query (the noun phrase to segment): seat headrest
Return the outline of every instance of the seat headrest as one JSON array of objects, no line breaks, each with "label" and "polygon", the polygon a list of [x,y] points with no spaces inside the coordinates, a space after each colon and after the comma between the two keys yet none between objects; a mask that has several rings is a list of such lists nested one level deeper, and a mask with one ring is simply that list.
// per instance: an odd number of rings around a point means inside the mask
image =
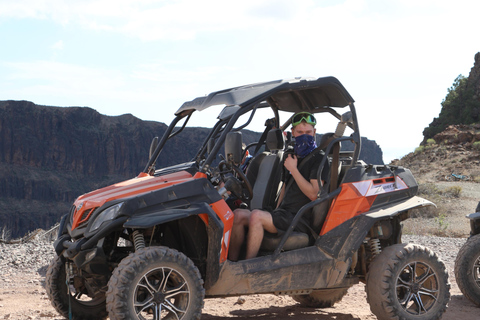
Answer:
[{"label": "seat headrest", "polygon": [[334,138],[334,133],[326,133],[321,136],[319,145],[318,146],[321,150],[325,150],[325,149],[328,145]]},{"label": "seat headrest", "polygon": [[[326,133],[321,136],[319,145],[318,146],[320,149],[325,151],[325,150],[332,140],[333,141],[335,138],[334,133]],[[331,148],[330,153],[332,153],[333,149],[332,150]],[[339,141],[339,143],[341,147],[341,143]]]},{"label": "seat headrest", "polygon": [[266,141],[266,145],[268,149],[272,151],[275,150],[283,150],[284,148],[285,140],[284,135],[282,130],[278,128],[279,129],[274,129],[270,130],[267,134]]}]

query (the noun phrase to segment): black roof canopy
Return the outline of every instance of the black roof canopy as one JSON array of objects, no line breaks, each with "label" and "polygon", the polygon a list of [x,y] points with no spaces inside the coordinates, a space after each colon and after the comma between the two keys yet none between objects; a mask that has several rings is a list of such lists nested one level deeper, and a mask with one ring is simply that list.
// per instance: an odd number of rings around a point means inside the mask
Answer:
[{"label": "black roof canopy", "polygon": [[224,90],[213,92],[206,96],[197,98],[191,101],[186,102],[179,108],[175,114],[177,115],[186,110],[196,110],[200,111],[215,105],[237,105],[242,107],[255,103],[268,100],[270,104],[274,103],[279,110],[293,112],[308,111],[313,113],[318,112],[324,107],[345,107],[353,103],[354,100],[336,77],[324,77],[319,79],[309,78],[299,78],[273,81],[241,86]]}]

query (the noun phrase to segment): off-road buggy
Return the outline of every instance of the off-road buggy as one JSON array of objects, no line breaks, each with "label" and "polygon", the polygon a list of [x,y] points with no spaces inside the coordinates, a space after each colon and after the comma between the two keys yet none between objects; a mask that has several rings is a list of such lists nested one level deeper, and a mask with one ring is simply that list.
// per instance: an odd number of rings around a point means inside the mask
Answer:
[{"label": "off-road buggy", "polygon": [[[303,305],[313,307],[329,307],[341,299],[352,285],[364,282],[372,312],[380,319],[439,319],[444,312],[450,297],[448,276],[444,265],[430,249],[418,245],[401,243],[401,222],[408,218],[411,209],[434,204],[416,196],[418,186],[410,171],[401,167],[367,164],[359,159],[361,140],[353,98],[336,78],[300,78],[247,85],[215,92],[183,104],[161,139],[152,141],[151,156],[143,171],[135,178],[80,196],[71,209],[61,220],[58,238],[54,244],[57,255],[47,271],[46,286],[48,295],[57,311],[66,317],[77,319],[125,319],[200,319],[205,298],[260,294],[288,295]],[[235,197],[251,208],[273,206],[281,181],[282,159],[288,151],[289,135],[285,134],[294,113],[307,111],[316,115],[318,131],[327,128],[325,118],[334,119],[337,126],[333,133],[324,133],[316,151],[325,154],[318,170],[319,178],[323,169],[329,167],[329,178],[316,199],[300,209],[288,229],[265,237],[259,257],[234,262],[227,259],[234,215],[226,200]],[[191,117],[208,108],[223,105],[216,122],[192,161],[155,170],[155,164],[163,149],[182,132]],[[258,117],[264,117],[265,129],[261,137],[242,150],[242,132]],[[311,234],[293,231],[303,214],[311,218]],[[254,157],[245,175],[239,166],[247,149]],[[352,151],[342,151],[339,144],[349,142],[353,145]],[[380,118],[395,125],[394,118]],[[272,114],[272,119],[263,115],[266,111]]]},{"label": "off-road buggy", "polygon": [[470,221],[471,230],[469,238],[459,251],[455,263],[455,276],[457,284],[464,295],[466,297],[476,305],[480,306],[480,203],[476,207],[476,212],[466,216]]}]

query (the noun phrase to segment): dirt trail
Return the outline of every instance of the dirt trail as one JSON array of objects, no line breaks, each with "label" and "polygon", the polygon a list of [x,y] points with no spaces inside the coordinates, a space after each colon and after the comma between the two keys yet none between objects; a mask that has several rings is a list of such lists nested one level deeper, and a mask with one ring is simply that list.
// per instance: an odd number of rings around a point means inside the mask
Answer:
[{"label": "dirt trail", "polygon": [[[46,265],[53,255],[53,250],[50,243],[30,243],[19,245],[0,245],[0,319],[19,320],[59,320],[63,318],[58,315],[51,305],[43,288],[45,276]],[[359,284],[352,287],[344,298],[332,308],[320,309],[312,309],[299,306],[294,300],[287,296],[263,295],[242,296],[246,300],[242,305],[237,297],[210,299],[206,299],[202,320],[213,320],[231,318],[239,320],[266,320],[271,319],[288,320],[292,319],[313,320],[373,320],[377,318],[371,313],[366,300],[364,284]],[[460,247],[466,239],[417,236],[404,236],[404,242],[412,242],[428,246],[434,250],[446,264],[449,274],[452,298],[447,311],[442,319],[447,320],[478,320],[479,310],[461,294],[456,284],[453,274],[454,259]]]}]

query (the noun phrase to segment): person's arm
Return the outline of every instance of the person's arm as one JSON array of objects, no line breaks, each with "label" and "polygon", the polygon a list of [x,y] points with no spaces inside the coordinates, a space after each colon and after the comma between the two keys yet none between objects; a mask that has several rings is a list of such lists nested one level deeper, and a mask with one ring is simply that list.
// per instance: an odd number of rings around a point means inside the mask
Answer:
[{"label": "person's arm", "polygon": [[285,166],[287,170],[289,170],[292,176],[300,189],[309,199],[313,201],[313,200],[317,199],[319,188],[317,180],[315,179],[308,180],[304,178],[297,168],[297,159],[295,155],[289,155],[285,160]]}]

